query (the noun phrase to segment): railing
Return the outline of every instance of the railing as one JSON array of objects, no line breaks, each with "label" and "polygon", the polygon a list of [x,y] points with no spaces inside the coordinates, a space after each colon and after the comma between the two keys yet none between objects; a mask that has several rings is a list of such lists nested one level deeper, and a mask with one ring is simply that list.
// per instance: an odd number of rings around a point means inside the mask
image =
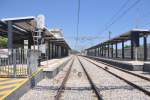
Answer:
[{"label": "railing", "polygon": [[[30,58],[31,56],[30,57],[31,53],[30,54],[31,50],[19,49],[8,49],[10,50],[6,49],[5,50],[0,49],[1,53],[0,51],[0,77],[26,77],[30,76],[32,72],[31,71],[31,66],[30,66],[32,63]],[[38,63],[34,61],[33,63]],[[36,64],[32,64],[35,65],[36,68]],[[37,58],[37,57],[35,58],[36,60]],[[35,57],[31,57],[33,58]]]}]

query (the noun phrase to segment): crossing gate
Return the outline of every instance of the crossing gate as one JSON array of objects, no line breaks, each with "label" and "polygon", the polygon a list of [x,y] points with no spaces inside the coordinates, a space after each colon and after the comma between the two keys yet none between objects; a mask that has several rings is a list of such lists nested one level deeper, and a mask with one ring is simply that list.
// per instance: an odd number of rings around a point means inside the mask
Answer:
[{"label": "crossing gate", "polygon": [[[38,56],[35,56],[33,58],[32,54],[34,53],[34,55],[36,55],[32,50],[26,49],[0,49],[0,77],[27,77],[31,75],[33,71],[34,72],[36,70],[38,63],[37,65],[38,61],[37,63]],[[34,67],[36,68],[31,68],[31,66]]]}]

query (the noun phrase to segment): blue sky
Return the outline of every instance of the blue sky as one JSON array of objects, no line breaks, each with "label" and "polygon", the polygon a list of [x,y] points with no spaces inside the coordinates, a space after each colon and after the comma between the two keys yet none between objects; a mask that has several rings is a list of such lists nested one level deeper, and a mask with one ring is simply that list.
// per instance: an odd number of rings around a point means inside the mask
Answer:
[{"label": "blue sky", "polygon": [[[90,47],[90,46],[106,40],[108,39],[108,31],[112,31],[112,37],[116,36],[129,30],[136,27],[136,26],[140,28],[150,28],[150,0],[142,0],[132,9],[121,18],[113,25],[106,31],[104,33],[103,31],[106,26],[106,23],[110,22],[110,20],[112,17],[120,8],[127,0],[81,0],[80,22],[79,27],[79,37],[93,37],[93,40],[80,40],[78,41],[78,45],[76,49],[81,48],[79,49]],[[46,22],[46,26],[49,28],[59,28],[63,29],[65,38],[66,40],[72,48],[74,48],[76,32],[77,14],[78,0],[2,0],[0,1],[1,5],[0,10],[1,14],[0,15],[0,19],[10,17],[15,17],[32,16],[36,16],[40,14],[44,14],[45,16]],[[126,6],[128,7],[132,5],[136,0],[129,0],[129,4]],[[125,10],[126,8],[122,9]]]}]

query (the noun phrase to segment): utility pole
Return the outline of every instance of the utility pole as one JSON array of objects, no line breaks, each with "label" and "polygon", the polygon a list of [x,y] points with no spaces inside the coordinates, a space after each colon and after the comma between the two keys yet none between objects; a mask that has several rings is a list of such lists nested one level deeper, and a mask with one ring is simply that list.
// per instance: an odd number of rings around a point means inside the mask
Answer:
[{"label": "utility pole", "polygon": [[[109,41],[111,39],[111,31],[109,31]],[[110,51],[111,49],[110,47],[108,47],[108,51]],[[113,49],[113,48],[112,49]]]},{"label": "utility pole", "polygon": [[109,31],[109,41],[111,38],[111,31]]}]

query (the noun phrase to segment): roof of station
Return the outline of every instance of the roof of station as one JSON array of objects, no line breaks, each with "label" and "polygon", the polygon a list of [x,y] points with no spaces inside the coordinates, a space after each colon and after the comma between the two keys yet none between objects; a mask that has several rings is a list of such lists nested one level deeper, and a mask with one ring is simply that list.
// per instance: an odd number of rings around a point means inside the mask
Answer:
[{"label": "roof of station", "polygon": [[135,32],[139,33],[139,36],[142,37],[146,35],[149,35],[150,34],[150,30],[146,29],[131,29],[133,30],[129,30],[129,31],[122,34],[111,39],[98,44],[87,49],[91,49],[102,45],[112,44],[115,43],[119,43],[123,41],[127,41],[131,39],[131,35],[135,33]]},{"label": "roof of station", "polygon": [[[23,17],[11,18],[7,18],[0,20],[7,25],[8,23],[6,22],[11,21],[12,21],[12,23],[13,27],[17,28],[17,29],[22,31],[27,34],[24,35],[32,34],[31,33],[36,31],[36,26],[37,24],[36,17],[32,16],[27,16],[29,17]],[[48,30],[45,26],[44,29],[43,28],[45,34],[50,36],[53,37],[54,37]],[[23,33],[20,33],[20,35],[23,35]],[[7,28],[6,29],[7,31]]]},{"label": "roof of station", "polygon": [[[16,42],[22,40],[28,40],[30,38],[32,40],[33,40],[33,36],[34,32],[38,31],[36,30],[37,28],[37,22],[36,17],[32,16],[26,16],[28,17],[23,17],[9,18],[5,18],[0,20],[0,34],[1,32],[0,36],[4,36],[5,37],[7,36],[8,26],[8,21],[11,21],[12,22],[13,34],[14,38],[13,36],[14,42]],[[43,31],[42,29],[42,33],[44,33],[44,38],[47,39],[55,41],[54,40],[56,41],[54,42],[61,43],[63,45],[69,47],[67,48],[71,48],[69,46],[64,39],[59,39],[52,34],[47,27],[44,26]]]}]

